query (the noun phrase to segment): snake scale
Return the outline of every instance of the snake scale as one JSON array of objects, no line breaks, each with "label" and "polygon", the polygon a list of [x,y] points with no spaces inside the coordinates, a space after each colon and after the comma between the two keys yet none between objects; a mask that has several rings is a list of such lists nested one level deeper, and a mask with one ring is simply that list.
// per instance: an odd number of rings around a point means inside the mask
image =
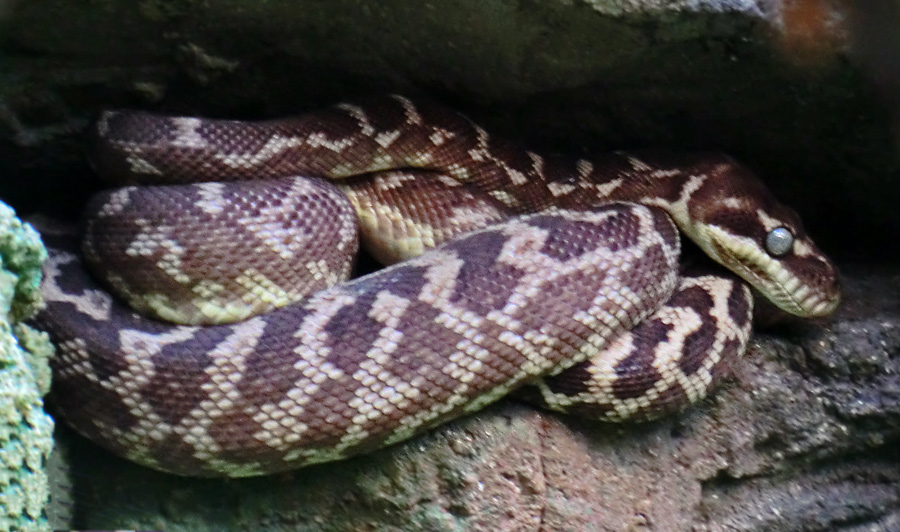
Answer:
[{"label": "snake scale", "polygon": [[[99,174],[124,186],[99,196],[85,225],[84,259],[71,235],[47,231],[43,235],[51,251],[42,288],[48,305],[36,320],[57,344],[54,396],[58,411],[76,430],[117,453],[148,466],[187,476],[252,476],[348,457],[399,441],[514,392],[548,408],[610,420],[652,418],[704,397],[742,354],[750,333],[751,287],[785,311],[802,316],[823,316],[835,309],[841,294],[834,266],[809,239],[795,213],[774,199],[762,183],[730,158],[717,154],[613,153],[587,159],[541,156],[492,136],[466,118],[437,105],[391,96],[267,122],[241,122],[114,111],[104,113],[91,133],[90,160]],[[360,239],[388,268],[344,283],[349,266],[329,254],[347,255],[356,246],[357,224]],[[679,230],[728,271],[679,272]],[[296,276],[313,281],[297,291],[286,285]],[[115,291],[151,318],[135,312],[108,290]],[[274,271],[279,260],[298,273]]]}]

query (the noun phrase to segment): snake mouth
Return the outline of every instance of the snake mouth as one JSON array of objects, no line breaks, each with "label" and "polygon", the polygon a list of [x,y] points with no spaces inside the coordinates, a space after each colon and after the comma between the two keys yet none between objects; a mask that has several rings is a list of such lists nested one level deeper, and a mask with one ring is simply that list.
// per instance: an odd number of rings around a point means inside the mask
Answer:
[{"label": "snake mouth", "polygon": [[[764,252],[753,242],[748,239],[737,238],[717,228],[711,228],[718,238],[709,239],[713,249],[707,252],[718,262],[736,273],[781,310],[800,317],[822,317],[831,314],[839,304],[841,297],[840,291],[832,287],[822,286],[805,282],[781,262]],[[828,278],[827,274],[816,278]]]},{"label": "snake mouth", "polygon": [[[839,295],[830,297],[825,293],[817,293],[815,287],[801,282],[798,277],[792,274],[782,266],[778,265],[777,269],[765,283],[756,288],[780,308],[792,314],[803,317],[821,317],[831,314],[836,308],[840,301]],[[768,291],[764,292],[762,286],[768,287]]]}]

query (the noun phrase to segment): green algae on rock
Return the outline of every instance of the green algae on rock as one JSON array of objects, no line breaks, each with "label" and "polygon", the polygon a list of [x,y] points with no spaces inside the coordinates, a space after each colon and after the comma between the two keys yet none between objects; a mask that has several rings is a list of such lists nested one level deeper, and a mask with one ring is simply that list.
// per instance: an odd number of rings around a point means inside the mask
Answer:
[{"label": "green algae on rock", "polygon": [[51,529],[44,515],[48,497],[48,482],[44,467],[52,448],[53,420],[44,412],[42,397],[48,391],[50,382],[48,361],[54,349],[45,335],[19,322],[33,315],[40,305],[41,266],[47,255],[36,231],[19,220],[12,209],[0,202],[0,339],[0,532],[37,532]]}]

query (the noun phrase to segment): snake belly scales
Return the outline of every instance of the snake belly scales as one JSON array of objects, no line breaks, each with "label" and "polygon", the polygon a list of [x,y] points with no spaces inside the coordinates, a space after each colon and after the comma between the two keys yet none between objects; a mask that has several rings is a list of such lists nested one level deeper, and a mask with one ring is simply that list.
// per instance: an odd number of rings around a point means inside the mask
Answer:
[{"label": "snake belly scales", "polygon": [[[541,156],[493,137],[461,115],[436,105],[391,95],[274,121],[243,122],[108,111],[92,130],[89,153],[96,172],[123,186],[99,196],[85,225],[84,258],[67,233],[43,232],[51,254],[45,268],[45,308],[35,320],[57,344],[53,395],[57,410],[78,432],[121,455],[159,470],[194,476],[253,476],[339,459],[398,442],[445,421],[479,409],[512,391],[547,408],[613,421],[656,417],[704,397],[742,354],[750,333],[751,297],[748,285],[785,311],[805,317],[830,314],[841,298],[836,269],[806,235],[795,213],[775,200],[762,183],[730,158],[720,154],[614,153],[586,159]],[[348,262],[328,254],[348,255],[356,245],[357,226],[361,240],[379,260],[398,263],[347,283]],[[679,230],[727,270],[679,275]],[[298,290],[285,285],[295,277],[312,279],[310,287]],[[154,319],[135,312],[108,290],[114,291]],[[301,273],[274,273],[278,261]],[[324,258],[304,255],[317,245]],[[92,263],[100,283],[87,272]]]}]

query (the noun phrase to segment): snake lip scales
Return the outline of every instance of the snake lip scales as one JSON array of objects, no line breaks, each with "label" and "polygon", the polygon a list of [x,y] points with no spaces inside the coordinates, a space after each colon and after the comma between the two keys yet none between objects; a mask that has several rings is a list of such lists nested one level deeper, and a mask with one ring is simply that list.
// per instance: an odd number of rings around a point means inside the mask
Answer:
[{"label": "snake lip scales", "polygon": [[[795,213],[775,200],[761,182],[729,158],[718,154],[614,153],[587,159],[542,156],[497,139],[462,116],[435,105],[392,96],[268,122],[238,122],[115,111],[104,113],[91,134],[91,163],[105,178],[128,186],[102,194],[87,214],[82,254],[69,236],[43,233],[52,254],[45,268],[45,309],[35,320],[57,343],[54,396],[59,412],[76,430],[123,456],[160,470],[196,476],[251,476],[344,458],[402,440],[453,417],[474,411],[512,391],[548,408],[608,420],[649,419],[703,398],[742,355],[749,337],[752,302],[748,286],[727,272],[678,274],[679,243],[676,229],[782,309],[804,317],[831,313],[841,297],[836,270],[805,233]],[[359,230],[359,240],[390,268],[343,283]],[[313,280],[312,289],[286,286],[297,274],[273,269],[282,262]],[[303,254],[318,239],[346,259]],[[120,298],[153,315],[147,318],[126,307]]]}]

